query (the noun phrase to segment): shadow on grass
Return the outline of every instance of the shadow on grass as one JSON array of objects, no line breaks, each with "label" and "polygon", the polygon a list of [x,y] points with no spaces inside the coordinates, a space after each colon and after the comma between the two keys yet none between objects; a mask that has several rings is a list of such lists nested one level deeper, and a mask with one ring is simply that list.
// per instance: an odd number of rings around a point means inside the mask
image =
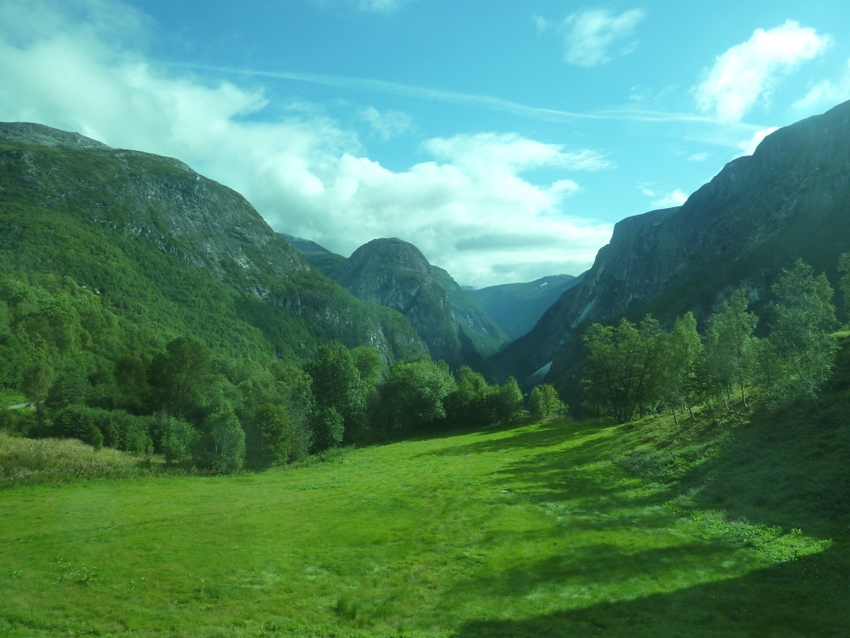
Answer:
[{"label": "shadow on grass", "polygon": [[[519,620],[484,620],[467,623],[454,634],[459,638],[529,638],[543,636],[554,638],[570,638],[589,636],[665,637],[669,636],[692,637],[843,637],[848,635],[847,617],[850,606],[850,558],[844,548],[834,547],[826,552],[753,572],[741,577],[698,585],[672,592],[596,604],[586,607]],[[609,575],[614,578],[618,570],[613,561],[609,561]]]}]

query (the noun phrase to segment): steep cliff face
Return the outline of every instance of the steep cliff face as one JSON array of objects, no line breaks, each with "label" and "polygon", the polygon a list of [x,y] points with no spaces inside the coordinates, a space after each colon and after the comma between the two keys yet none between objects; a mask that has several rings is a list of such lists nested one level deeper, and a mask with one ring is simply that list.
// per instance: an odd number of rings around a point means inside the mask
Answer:
[{"label": "steep cliff face", "polygon": [[[315,345],[304,341],[337,338],[351,345],[365,342],[378,348],[388,360],[426,351],[423,343],[406,321],[395,313],[360,302],[316,271],[272,229],[240,194],[200,175],[178,160],[138,152],[112,149],[83,136],[33,124],[0,123],[0,200],[6,220],[14,224],[16,217],[33,217],[33,212],[42,213],[46,224],[65,218],[74,220],[88,235],[85,240],[95,251],[97,242],[114,242],[113,235],[134,241],[140,249],[158,251],[280,311],[279,317],[260,310],[252,311],[253,320],[262,321],[265,330],[285,342],[287,329],[297,331],[305,357]],[[88,276],[74,265],[74,255],[56,255],[63,263],[37,266],[55,268],[81,279]],[[274,324],[293,324],[287,328],[274,328]],[[11,241],[4,249],[16,250]]]},{"label": "steep cliff face", "polygon": [[431,266],[418,248],[411,244],[395,238],[374,240],[357,249],[333,274],[334,279],[358,298],[395,309],[407,318],[428,346],[432,358],[445,360],[453,369],[467,364],[480,369],[480,359],[460,328],[449,296],[433,273]]},{"label": "steep cliff face", "polygon": [[778,271],[801,257],[820,270],[834,271],[839,253],[850,249],[850,102],[826,112],[775,132],[764,140],[753,156],[739,158],[728,164],[715,178],[692,195],[682,207],[652,212],[623,220],[616,227],[610,244],[599,251],[594,264],[581,283],[563,294],[526,337],[515,342],[492,359],[491,364],[502,373],[524,378],[554,359],[549,379],[561,379],[581,350],[574,343],[557,355],[574,330],[589,321],[611,319],[624,314],[637,318],[648,312],[666,321],[691,309],[700,319],[718,308],[737,286],[746,288],[754,300],[763,299]]}]

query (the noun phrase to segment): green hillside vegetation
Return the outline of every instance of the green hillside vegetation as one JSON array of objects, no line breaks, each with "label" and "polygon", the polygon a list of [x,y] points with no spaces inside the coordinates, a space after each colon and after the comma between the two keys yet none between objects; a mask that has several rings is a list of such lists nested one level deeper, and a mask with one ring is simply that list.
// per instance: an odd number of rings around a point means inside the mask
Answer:
[{"label": "green hillside vegetation", "polygon": [[[309,359],[320,344],[336,338],[351,347],[371,342],[378,330],[389,340],[388,358],[402,358],[423,353],[422,345],[405,319],[393,311],[356,300],[329,280],[307,267],[283,240],[277,239],[247,202],[227,188],[202,178],[173,160],[152,155],[109,150],[75,150],[0,141],[0,272],[66,276],[100,295],[105,306],[124,317],[142,325],[153,323],[168,337],[192,335],[217,352],[231,356],[265,360],[276,357],[295,364]],[[241,209],[232,223],[245,224],[244,233],[272,237],[262,250],[247,242],[232,242],[232,250],[250,253],[251,269],[242,267],[225,251],[217,261],[205,254],[207,238],[180,227],[191,222],[193,213],[170,207],[163,192],[184,195],[184,206],[210,206],[217,198]],[[148,192],[156,193],[147,204],[140,202]],[[255,293],[264,290],[264,299]]]},{"label": "green hillside vegetation", "polygon": [[[405,636],[518,637],[597,635],[651,637],[837,636],[845,632],[850,568],[847,544],[850,521],[850,435],[845,416],[850,393],[850,345],[845,338],[834,373],[821,396],[818,411],[801,402],[777,412],[756,409],[742,425],[731,410],[718,410],[715,422],[704,407],[677,425],[669,414],[618,425],[552,420],[417,438],[391,444],[327,453],[291,469],[231,477],[154,477],[77,481],[62,485],[20,485],[3,491],[0,523],[0,632],[13,638],[80,634],[150,636]],[[10,447],[10,439],[0,436],[0,462]]]}]

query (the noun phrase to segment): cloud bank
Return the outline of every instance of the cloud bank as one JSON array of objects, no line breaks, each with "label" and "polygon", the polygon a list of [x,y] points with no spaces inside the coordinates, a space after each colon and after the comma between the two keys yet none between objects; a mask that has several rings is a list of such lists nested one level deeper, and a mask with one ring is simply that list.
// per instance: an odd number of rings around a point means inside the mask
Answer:
[{"label": "cloud bank", "polygon": [[[59,2],[6,0],[0,13],[0,120],[32,121],[82,133],[116,147],[132,148],[180,158],[198,171],[243,193],[276,230],[312,239],[345,256],[372,238],[394,236],[417,244],[431,262],[448,269],[461,283],[481,286],[512,281],[525,281],[560,272],[577,274],[591,264],[597,250],[610,239],[611,225],[587,222],[570,216],[564,203],[582,189],[573,174],[610,168],[613,164],[600,152],[589,149],[568,149],[508,133],[476,132],[426,140],[421,147],[428,159],[401,171],[389,170],[368,157],[356,132],[315,111],[280,108],[261,85],[246,86],[163,67],[146,58],[137,44],[145,39],[145,17],[128,8],[98,0],[74,4],[74,12],[64,13]],[[405,129],[404,117],[367,109],[359,112],[379,133],[382,125],[389,136]],[[527,176],[541,168],[560,177],[539,183]],[[126,28],[136,34],[130,42],[114,40]]]},{"label": "cloud bank", "polygon": [[790,20],[783,25],[770,30],[757,29],[748,41],[732,47],[716,59],[712,68],[704,72],[704,80],[695,90],[695,96],[698,107],[705,113],[715,113],[718,118],[727,121],[739,121],[760,101],[766,101],[782,77],[796,70],[802,62],[812,59],[824,51],[830,43],[830,36],[821,36],[812,28],[801,27],[798,22]]}]

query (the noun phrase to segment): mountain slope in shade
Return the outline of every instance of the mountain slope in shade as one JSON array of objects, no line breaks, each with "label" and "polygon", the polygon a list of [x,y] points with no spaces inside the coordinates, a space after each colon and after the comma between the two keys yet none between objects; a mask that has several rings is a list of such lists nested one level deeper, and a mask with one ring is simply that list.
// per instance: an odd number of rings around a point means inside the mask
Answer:
[{"label": "mountain slope in shade", "polygon": [[649,312],[667,324],[690,309],[700,321],[719,309],[737,287],[746,288],[757,312],[761,308],[778,273],[801,257],[819,272],[826,271],[833,282],[839,254],[850,250],[850,101],[827,112],[779,130],[766,138],[753,155],[731,161],[712,181],[695,192],[683,206],[625,219],[617,224],[610,244],[602,249],[582,282],[567,291],[544,315],[532,331],[490,359],[498,378],[512,373],[522,380],[554,360],[547,378],[574,396],[582,358],[580,333],[591,320],[614,320],[623,314],[636,321]]},{"label": "mountain slope in shade", "polygon": [[283,233],[277,235],[283,238],[297,251],[315,268],[327,276],[330,277],[340,265],[347,259],[341,255],[334,253],[315,242]]},{"label": "mountain slope in shade", "polygon": [[[510,342],[510,338],[502,330],[487,314],[470,294],[454,280],[448,272],[441,268],[429,264],[430,273],[447,293],[459,325],[482,357],[486,357],[498,351],[501,347]],[[278,233],[284,238],[314,266],[331,278],[346,259],[340,255],[333,253],[315,242],[285,234]]]},{"label": "mountain slope in shade", "polygon": [[467,365],[479,370],[483,369],[483,360],[459,324],[448,294],[441,285],[424,255],[414,245],[395,238],[373,240],[357,249],[334,273],[334,279],[358,298],[380,304],[398,311],[407,318],[427,345],[432,358],[444,360],[454,369]]},{"label": "mountain slope in shade", "polygon": [[532,329],[543,314],[561,295],[564,291],[580,282],[582,275],[578,277],[570,275],[553,275],[530,282],[499,285],[468,291],[469,295],[476,300],[489,317],[512,339],[517,339]]},{"label": "mountain slope in shade", "polygon": [[445,269],[431,265],[432,273],[448,295],[460,326],[473,343],[477,351],[485,358],[493,354],[506,344],[510,342],[510,338],[495,321],[493,321],[468,290],[463,289],[451,276]]},{"label": "mountain slope in shade", "polygon": [[4,268],[71,276],[80,284],[100,291],[105,302],[140,321],[155,321],[174,336],[190,334],[205,340],[211,347],[256,354],[262,352],[298,362],[310,357],[319,344],[335,338],[349,345],[368,344],[376,346],[389,361],[427,351],[408,321],[397,313],[357,299],[312,268],[296,251],[274,233],[243,196],[196,173],[180,161],[144,153],[113,149],[82,136],[34,124],[0,124],[0,263]]}]

